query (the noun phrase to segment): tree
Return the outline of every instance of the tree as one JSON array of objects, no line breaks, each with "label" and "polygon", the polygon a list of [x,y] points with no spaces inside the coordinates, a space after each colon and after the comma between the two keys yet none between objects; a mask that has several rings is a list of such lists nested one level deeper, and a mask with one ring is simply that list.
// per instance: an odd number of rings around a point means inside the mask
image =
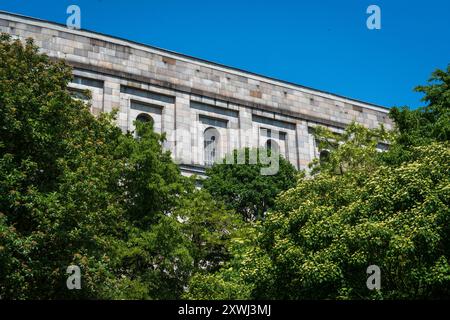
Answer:
[{"label": "tree", "polygon": [[450,137],[450,64],[446,70],[437,70],[431,74],[428,85],[415,87],[415,91],[425,94],[421,101],[427,102],[426,106],[411,110],[406,107],[399,108],[395,107],[390,110],[390,117],[394,120],[398,134],[397,141],[392,147],[390,153],[385,154],[384,161],[393,164],[398,164],[408,160],[412,155],[412,147],[429,144],[435,141],[448,141]]},{"label": "tree", "polygon": [[334,133],[327,128],[319,126],[314,129],[314,137],[318,142],[319,151],[325,151],[324,155],[318,159],[314,159],[310,164],[311,169],[311,174],[316,174],[319,172],[327,172],[342,175],[347,172],[355,172],[361,170],[372,170],[380,164],[380,152],[379,148],[380,142],[387,142],[392,138],[392,134],[386,131],[383,126],[375,129],[367,129],[362,125],[352,122],[345,130],[342,134]]},{"label": "tree", "polygon": [[[228,244],[229,258],[222,264],[220,269],[207,272],[199,272],[194,274],[190,279],[188,285],[188,290],[183,294],[183,298],[187,299],[202,300],[238,300],[251,299],[254,286],[250,281],[244,281],[243,274],[243,268],[248,264],[247,260],[250,256],[248,253],[255,248],[256,235],[256,228],[251,224],[245,223],[233,233]],[[258,220],[256,224],[261,223]]]},{"label": "tree", "polygon": [[[224,298],[247,297],[258,299],[444,299],[450,297],[450,216],[449,212],[450,156],[448,136],[446,132],[449,125],[448,112],[448,73],[437,71],[434,78],[441,79],[437,84],[419,88],[425,93],[429,105],[417,111],[404,110],[397,114],[397,130],[386,136],[383,130],[369,130],[357,125],[350,125],[342,135],[335,135],[326,130],[318,129],[315,136],[321,141],[320,147],[329,150],[329,156],[313,164],[313,177],[300,177],[295,187],[284,192],[278,197],[272,210],[267,213],[265,221],[257,222],[251,242],[242,242],[234,249],[236,253],[225,266],[213,275],[192,280],[189,296],[195,298],[212,297]],[[370,291],[366,285],[368,267],[375,264],[381,268],[381,290]],[[375,151],[378,139],[388,138],[389,148],[386,152]]]},{"label": "tree", "polygon": [[[53,62],[29,40],[24,44],[3,34],[0,39],[0,177],[0,297],[16,299],[88,298],[131,299],[175,299],[181,297],[190,276],[200,270],[203,262],[210,262],[216,266],[227,254],[228,232],[233,229],[233,215],[203,192],[196,192],[192,181],[181,176],[179,169],[162,147],[165,136],[153,132],[151,123],[136,123],[136,132],[124,133],[116,126],[115,113],[94,117],[89,111],[89,104],[72,98],[67,86],[72,77],[72,70],[62,62]],[[68,265],[78,265],[81,270],[82,290],[68,290],[66,286]],[[189,218],[182,223],[178,220],[179,216]]]},{"label": "tree", "polygon": [[[320,173],[313,178],[300,179],[296,187],[284,192],[278,199],[274,210],[268,213],[265,220],[257,224],[254,237],[248,242],[238,243],[229,262],[216,273],[191,279],[190,298],[203,298],[304,299],[438,299],[450,297],[450,258],[449,171],[450,155],[448,143],[432,143],[431,145],[414,147],[414,158],[399,166],[381,166],[370,172],[338,174]],[[381,268],[381,291],[370,291],[366,286],[367,268],[374,264]]]},{"label": "tree", "polygon": [[166,136],[153,132],[152,123],[144,123],[140,121],[136,121],[136,132],[125,134],[119,137],[117,148],[113,151],[115,157],[123,162],[123,168],[120,179],[121,183],[121,193],[125,196],[123,205],[126,209],[128,219],[135,225],[144,229],[149,227],[158,220],[161,214],[166,214],[172,211],[179,203],[179,199],[181,195],[185,194],[190,182],[183,178],[177,165],[173,162],[169,151],[164,151],[162,145]]},{"label": "tree", "polygon": [[170,153],[162,149],[163,136],[154,132],[151,123],[143,123],[135,121],[136,131],[121,135],[118,139],[117,146],[112,153],[115,158],[119,160],[121,167],[120,175],[117,181],[118,189],[125,218],[125,225],[119,241],[115,243],[111,264],[114,277],[107,285],[108,289],[105,298],[162,299],[175,299],[180,297],[191,273],[194,269],[189,243],[183,232],[183,226],[172,213],[182,201],[182,200],[193,187],[191,182],[182,177],[178,168],[171,159]]},{"label": "tree", "polygon": [[[261,175],[261,169],[265,166],[260,159],[260,152],[267,152],[264,150],[259,150],[256,164],[250,164],[249,157],[249,152],[254,150],[246,149],[233,151],[234,160],[234,164],[225,164],[225,160],[221,163],[216,163],[206,172],[208,177],[203,183],[203,187],[216,199],[223,201],[227,207],[242,215],[243,219],[249,221],[263,217],[266,212],[273,206],[276,196],[281,192],[291,187],[295,184],[297,172],[292,164],[279,155],[279,169],[277,173],[273,175]],[[237,164],[238,154],[240,152],[245,153],[245,164]]]},{"label": "tree", "polygon": [[[248,253],[249,265],[243,267],[243,277],[255,285],[254,298],[301,299],[329,299],[348,298],[357,299],[380,298],[441,298],[450,296],[449,217],[449,173],[450,153],[447,144],[434,143],[428,146],[416,147],[414,159],[398,167],[381,166],[375,172],[356,175],[333,176],[322,174],[312,179],[300,181],[296,187],[284,193],[279,199],[277,211],[269,214],[260,231],[257,248]],[[371,264],[379,265],[382,273],[382,288],[379,292],[368,290],[366,286],[366,268]]]},{"label": "tree", "polygon": [[178,220],[183,222],[182,227],[184,233],[191,245],[190,248],[194,263],[194,268],[200,272],[211,272],[216,270],[225,262],[229,259],[228,245],[232,238],[235,232],[241,228],[242,223],[239,216],[231,210],[227,210],[222,202],[214,200],[210,194],[205,190],[194,190],[183,198],[182,202],[178,208],[174,211],[174,215]]},{"label": "tree", "polygon": [[421,101],[427,102],[428,105],[412,111],[406,108],[393,108],[391,111],[391,116],[394,120],[400,132],[400,141],[405,145],[424,145],[431,141],[448,141],[450,138],[450,64],[445,71],[439,69],[433,72],[429,81],[429,85],[416,87],[415,91],[425,94]]},{"label": "tree", "polygon": [[[95,297],[101,295],[101,283],[111,274],[108,265],[110,246],[121,232],[124,213],[116,193],[117,181],[121,168],[113,158],[112,151],[121,132],[111,121],[111,117],[105,115],[97,119],[90,114],[87,104],[72,99],[66,88],[71,78],[71,70],[62,63],[51,62],[47,56],[40,54],[30,39],[24,46],[20,41],[13,41],[3,34],[0,39],[0,149],[0,295],[5,298]],[[66,268],[73,264],[80,266],[83,273],[83,290],[67,290],[65,283],[67,277]]]}]

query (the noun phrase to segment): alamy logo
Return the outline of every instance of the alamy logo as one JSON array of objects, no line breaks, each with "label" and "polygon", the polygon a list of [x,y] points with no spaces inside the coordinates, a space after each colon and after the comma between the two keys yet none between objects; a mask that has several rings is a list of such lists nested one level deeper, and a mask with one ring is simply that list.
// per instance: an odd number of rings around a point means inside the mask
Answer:
[{"label": "alamy logo", "polygon": [[380,268],[376,265],[370,265],[367,269],[366,273],[370,275],[367,280],[366,284],[368,289],[371,290],[380,290],[381,288],[381,272]]},{"label": "alamy logo", "polygon": [[66,273],[70,274],[66,281],[67,288],[70,290],[77,289],[81,289],[81,271],[79,266],[73,265],[71,265],[67,267]]},{"label": "alamy logo", "polygon": [[71,5],[67,8],[66,13],[71,15],[66,19],[66,24],[69,29],[81,29],[81,11],[79,6],[75,5]]},{"label": "alamy logo", "polygon": [[368,29],[371,30],[375,30],[373,29],[380,30],[381,28],[381,10],[379,6],[375,5],[371,5],[367,8],[366,12],[367,14],[371,14],[367,19],[366,24]]}]

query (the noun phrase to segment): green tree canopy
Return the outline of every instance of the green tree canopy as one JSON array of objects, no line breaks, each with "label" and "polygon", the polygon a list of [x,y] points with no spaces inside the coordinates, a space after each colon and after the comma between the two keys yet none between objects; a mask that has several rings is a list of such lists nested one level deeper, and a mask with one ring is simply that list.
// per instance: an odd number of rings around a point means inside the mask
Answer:
[{"label": "green tree canopy", "polygon": [[[165,137],[154,132],[151,123],[136,123],[136,132],[123,133],[116,125],[115,113],[92,116],[89,104],[73,98],[67,89],[72,70],[62,62],[54,62],[39,52],[30,39],[26,44],[2,34],[0,38],[0,208],[0,298],[26,299],[81,298],[140,299],[214,298],[219,299],[311,299],[450,298],[449,125],[449,71],[435,71],[428,86],[418,87],[428,105],[417,110],[393,109],[391,113],[397,129],[387,133],[383,128],[370,130],[353,123],[339,136],[319,127],[315,132],[321,149],[329,150],[328,156],[312,163],[312,175],[299,174],[288,161],[280,157],[278,174],[262,175],[263,163],[249,164],[249,150],[245,149],[246,164],[216,164],[210,169],[202,190],[196,189],[193,179],[184,178],[162,146]],[[82,270],[82,290],[68,290],[66,267],[77,264]],[[366,287],[367,267],[374,264],[381,268],[381,291],[371,291]],[[380,140],[389,143],[389,150],[383,153],[376,149]],[[237,163],[238,150],[232,154]]]},{"label": "green tree canopy", "polygon": [[446,70],[437,70],[433,72],[428,85],[415,87],[415,91],[425,94],[421,101],[427,102],[427,106],[412,110],[405,107],[401,108],[391,108],[391,116],[395,122],[400,132],[400,143],[408,146],[423,145],[431,141],[448,141],[450,138],[450,64]]},{"label": "green tree canopy", "polygon": [[[216,163],[206,171],[208,177],[203,183],[203,187],[216,199],[223,201],[227,207],[242,215],[244,220],[251,221],[258,218],[262,218],[269,208],[273,207],[276,196],[282,191],[286,190],[294,185],[297,177],[297,172],[291,163],[279,155],[279,168],[277,173],[273,175],[263,175],[261,169],[267,166],[264,161],[260,161],[260,152],[268,152],[264,149],[256,151],[257,157],[255,165],[250,163],[250,157],[249,153],[256,150],[246,149],[233,151],[234,164],[229,164],[225,163],[225,158],[222,163]],[[245,163],[239,164],[238,159],[239,153],[245,155]]]},{"label": "green tree canopy", "polygon": [[[397,130],[387,134],[383,129],[369,130],[355,124],[350,125],[342,135],[336,135],[325,129],[319,129],[314,133],[320,142],[320,148],[329,150],[329,156],[313,163],[313,177],[300,177],[295,187],[281,193],[264,221],[258,222],[253,230],[248,232],[250,240],[237,241],[233,249],[233,256],[220,271],[211,275],[192,277],[188,297],[197,298],[208,296],[213,298],[294,299],[439,299],[450,297],[450,213],[449,207],[450,191],[450,156],[448,136],[448,91],[448,70],[434,72],[434,83],[419,89],[426,93],[427,106],[418,110],[393,111],[392,115],[397,125]],[[381,268],[381,290],[370,291],[366,285],[367,269],[372,264]],[[389,151],[379,152],[376,147],[380,139],[389,141]]]},{"label": "green tree canopy", "polygon": [[[72,70],[62,62],[53,62],[29,40],[25,44],[6,35],[0,37],[0,158],[0,297],[17,299],[94,298],[173,299],[180,297],[190,276],[199,270],[203,263],[217,264],[227,256],[227,242],[234,227],[235,215],[213,200],[204,192],[196,192],[192,181],[181,176],[179,169],[172,161],[169,153],[162,150],[163,136],[153,132],[151,124],[136,123],[136,133],[122,133],[115,123],[115,113],[93,117],[88,103],[72,98],[67,86],[72,77]],[[82,289],[69,291],[66,286],[68,265],[78,265],[81,269]],[[180,216],[187,218],[184,222],[179,221]]]},{"label": "green tree canopy", "polygon": [[[71,70],[62,63],[51,62],[45,55],[38,54],[38,49],[29,41],[24,45],[18,41],[11,41],[7,35],[0,38],[0,158],[0,253],[0,296],[8,298],[39,298],[80,296],[93,297],[100,295],[98,283],[103,281],[108,273],[107,262],[110,254],[107,243],[121,232],[124,212],[115,191],[120,168],[114,160],[112,151],[117,144],[117,137],[121,134],[120,130],[111,124],[110,117],[105,116],[95,120],[84,103],[72,99],[66,88],[71,78]],[[69,292],[65,286],[66,268],[73,263],[80,266],[84,273],[83,292]]]},{"label": "green tree canopy", "polygon": [[363,170],[370,171],[377,167],[380,163],[380,143],[388,143],[393,136],[381,126],[380,128],[368,130],[362,125],[352,122],[341,134],[333,132],[325,127],[319,126],[314,128],[314,137],[318,143],[319,152],[326,151],[321,157],[312,161],[309,166],[312,168],[311,173],[313,175],[319,172],[327,172],[331,174],[335,174],[342,175],[347,172],[354,172]]},{"label": "green tree canopy", "polygon": [[[397,167],[381,166],[372,173],[364,173],[339,176],[324,174],[300,181],[296,187],[284,193],[277,203],[277,210],[269,215],[259,231],[258,246],[248,253],[247,265],[243,266],[242,276],[254,285],[253,298],[299,299],[337,299],[346,298],[357,299],[380,298],[441,298],[450,296],[449,226],[450,221],[449,208],[449,173],[450,153],[447,144],[434,143],[428,146],[415,147],[414,159]],[[381,269],[381,291],[370,291],[366,286],[366,270],[369,265],[378,265]]]},{"label": "green tree canopy", "polygon": [[446,70],[437,70],[433,72],[428,85],[415,87],[415,91],[423,93],[424,97],[421,99],[428,104],[413,111],[406,107],[399,108],[395,107],[391,109],[390,116],[394,121],[398,132],[397,143],[393,144],[391,151],[385,155],[385,161],[391,164],[397,164],[407,160],[412,155],[414,146],[425,145],[434,141],[449,141],[450,135],[450,64]]}]

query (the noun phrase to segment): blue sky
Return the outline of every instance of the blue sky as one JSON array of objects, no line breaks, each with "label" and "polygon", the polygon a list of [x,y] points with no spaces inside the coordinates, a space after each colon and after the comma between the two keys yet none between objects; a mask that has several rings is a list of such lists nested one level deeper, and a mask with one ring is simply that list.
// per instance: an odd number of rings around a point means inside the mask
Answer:
[{"label": "blue sky", "polygon": [[[328,0],[261,0],[257,1],[245,0],[145,0],[73,0],[69,1],[21,0],[2,0],[0,4],[2,10],[62,23],[67,19],[66,8],[72,3],[81,7],[82,28],[121,37],[276,78],[388,107],[408,105],[411,109],[422,105],[421,94],[411,91],[416,85],[424,84],[433,70],[437,68],[445,68],[450,62],[450,0],[409,1],[405,0],[344,0],[340,1]],[[371,3],[381,7],[381,30],[369,30],[366,26],[366,9]]]}]

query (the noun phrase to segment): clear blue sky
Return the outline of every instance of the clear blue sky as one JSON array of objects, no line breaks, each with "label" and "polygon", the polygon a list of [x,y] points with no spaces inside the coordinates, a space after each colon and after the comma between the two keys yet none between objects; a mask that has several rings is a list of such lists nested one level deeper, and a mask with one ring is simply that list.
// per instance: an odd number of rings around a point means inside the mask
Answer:
[{"label": "clear blue sky", "polygon": [[[421,95],[412,91],[416,85],[424,84],[433,70],[437,68],[445,68],[450,62],[450,0],[417,1],[413,0],[308,0],[257,0],[145,0],[73,0],[69,1],[21,0],[1,0],[0,9],[65,24],[67,5],[74,4],[80,5],[82,17],[82,28],[125,38],[299,84],[389,107],[407,105],[414,108],[424,104],[420,101]],[[366,26],[366,9],[371,3],[381,7],[381,30],[369,30]]]}]

